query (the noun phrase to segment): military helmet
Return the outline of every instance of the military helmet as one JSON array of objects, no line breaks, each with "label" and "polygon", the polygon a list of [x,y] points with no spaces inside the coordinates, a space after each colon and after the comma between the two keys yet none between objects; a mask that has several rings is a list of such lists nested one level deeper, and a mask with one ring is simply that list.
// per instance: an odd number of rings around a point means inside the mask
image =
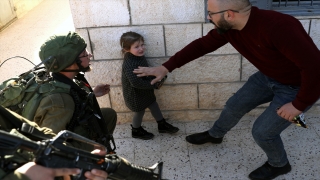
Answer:
[{"label": "military helmet", "polygon": [[80,35],[75,32],[70,32],[66,35],[55,35],[50,37],[41,47],[39,52],[39,56],[41,60],[42,61],[46,60],[48,57],[52,56],[55,57],[50,59],[46,62],[44,62],[45,67],[51,72],[59,72],[73,64],[81,53],[83,52],[87,45],[85,41]]}]

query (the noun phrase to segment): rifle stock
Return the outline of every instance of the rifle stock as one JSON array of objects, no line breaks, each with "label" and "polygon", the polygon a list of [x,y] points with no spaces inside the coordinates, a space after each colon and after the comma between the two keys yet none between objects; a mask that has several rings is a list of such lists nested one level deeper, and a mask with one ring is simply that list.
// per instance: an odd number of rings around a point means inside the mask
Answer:
[{"label": "rifle stock", "polygon": [[[79,168],[82,172],[73,178],[80,180],[85,180],[84,173],[93,169],[98,169],[103,170],[108,173],[108,179],[119,180],[161,180],[163,162],[156,163],[154,166],[148,168],[134,165],[125,159],[115,154],[109,154],[105,156],[96,155],[86,151],[69,146],[65,144],[66,140],[72,139],[93,145],[97,149],[105,150],[105,147],[95,142],[76,134],[66,130],[61,132],[52,139],[40,141],[37,142],[20,138],[7,132],[0,130],[0,160],[3,161],[5,155],[12,155],[19,149],[20,149],[32,152],[35,158],[35,162],[40,165],[51,168]],[[5,166],[5,162],[0,162],[1,166]],[[155,173],[156,168],[158,168],[158,173]]]}]

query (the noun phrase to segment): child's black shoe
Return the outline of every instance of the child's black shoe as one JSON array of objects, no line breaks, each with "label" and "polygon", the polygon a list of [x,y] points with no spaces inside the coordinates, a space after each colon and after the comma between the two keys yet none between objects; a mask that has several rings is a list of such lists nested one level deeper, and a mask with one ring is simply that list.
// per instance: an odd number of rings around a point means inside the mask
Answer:
[{"label": "child's black shoe", "polygon": [[165,121],[165,119],[164,119],[160,121],[157,121],[158,125],[158,129],[159,133],[175,133],[179,131],[179,128],[173,126]]},{"label": "child's black shoe", "polygon": [[152,139],[154,136],[153,134],[148,132],[140,126],[139,128],[133,128],[131,124],[132,130],[132,136],[133,138],[137,138],[141,139],[146,140]]}]

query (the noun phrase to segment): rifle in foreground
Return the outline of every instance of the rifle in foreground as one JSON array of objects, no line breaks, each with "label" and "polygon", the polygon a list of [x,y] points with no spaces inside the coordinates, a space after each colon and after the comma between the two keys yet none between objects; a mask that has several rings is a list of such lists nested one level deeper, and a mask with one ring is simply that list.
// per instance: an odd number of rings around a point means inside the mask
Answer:
[{"label": "rifle in foreground", "polygon": [[[92,154],[89,152],[66,145],[66,141],[70,139],[76,140],[93,145],[97,149],[105,150],[105,147],[95,142],[76,134],[66,130],[62,131],[52,139],[39,141],[37,142],[20,138],[7,132],[0,130],[0,164],[1,168],[6,170],[9,166],[4,157],[6,155],[14,155],[18,150],[22,150],[32,152],[36,163],[43,166],[53,168],[77,168],[81,169],[81,173],[73,178],[78,180],[82,180],[86,179],[84,173],[93,169],[98,169],[103,170],[108,173],[108,179],[117,180],[161,180],[163,162],[160,162],[148,168],[134,165],[125,159],[115,154],[109,154],[105,156]],[[158,168],[158,173],[153,172]]]}]

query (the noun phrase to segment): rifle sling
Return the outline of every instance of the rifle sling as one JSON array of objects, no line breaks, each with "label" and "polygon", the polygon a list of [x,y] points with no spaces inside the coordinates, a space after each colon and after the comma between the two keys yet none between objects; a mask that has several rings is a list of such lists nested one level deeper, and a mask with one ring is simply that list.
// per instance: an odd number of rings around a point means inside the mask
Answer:
[{"label": "rifle sling", "polygon": [[[74,126],[79,124],[79,120],[78,115],[81,110],[81,105],[76,99],[80,96],[78,95],[87,97],[88,93],[83,89],[78,86],[74,81],[59,73],[53,73],[52,75],[54,78],[56,80],[69,85],[71,86],[71,91],[73,90],[77,92],[75,93],[70,93],[71,96],[75,96],[76,93],[78,97],[71,97],[74,99],[76,108],[75,112],[68,126],[67,130],[71,130],[75,127]],[[113,142],[114,142],[113,138],[111,134],[109,134],[108,130],[106,127],[106,121],[105,121],[100,108],[97,100],[95,96],[93,94],[93,104],[92,102],[93,108],[92,106],[93,113],[96,113],[100,118],[97,117],[93,119],[97,120],[94,123],[91,119],[91,125],[87,127],[88,130],[97,133],[99,137],[97,138],[103,138],[105,134],[109,137],[106,137]],[[85,78],[83,73],[79,73],[75,78],[75,79],[83,82],[89,85],[88,81]],[[104,145],[107,146],[108,152],[111,148],[109,142],[105,142]],[[88,87],[91,93],[93,93],[93,91],[91,87],[90,86]]]}]

